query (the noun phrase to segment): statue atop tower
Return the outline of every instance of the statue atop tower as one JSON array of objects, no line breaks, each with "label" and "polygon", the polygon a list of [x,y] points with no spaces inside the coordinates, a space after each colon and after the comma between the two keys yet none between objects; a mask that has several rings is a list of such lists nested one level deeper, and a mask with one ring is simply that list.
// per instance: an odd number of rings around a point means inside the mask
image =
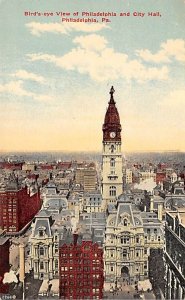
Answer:
[{"label": "statue atop tower", "polygon": [[114,102],[113,95],[115,92],[114,87],[112,86],[109,93],[110,93],[111,97],[111,101],[112,99]]}]

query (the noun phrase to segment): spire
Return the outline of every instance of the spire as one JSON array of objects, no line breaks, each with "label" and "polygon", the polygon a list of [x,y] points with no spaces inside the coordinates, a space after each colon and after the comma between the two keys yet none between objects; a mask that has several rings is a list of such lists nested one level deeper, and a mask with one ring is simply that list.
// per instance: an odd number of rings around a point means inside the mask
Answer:
[{"label": "spire", "polygon": [[112,141],[114,138],[114,141],[121,141],[121,127],[119,115],[116,105],[116,103],[114,100],[113,94],[115,93],[114,87],[112,86],[109,93],[110,95],[110,99],[108,108],[106,112],[103,127],[103,140],[106,141]]}]

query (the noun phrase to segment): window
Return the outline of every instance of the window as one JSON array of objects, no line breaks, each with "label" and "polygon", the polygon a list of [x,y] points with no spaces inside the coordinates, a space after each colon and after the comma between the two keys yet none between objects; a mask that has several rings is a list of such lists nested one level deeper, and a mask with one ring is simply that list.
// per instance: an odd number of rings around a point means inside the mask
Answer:
[{"label": "window", "polygon": [[122,252],[123,258],[125,258],[127,257],[127,250],[125,249],[123,249],[123,254]]},{"label": "window", "polygon": [[113,272],[113,266],[111,266],[111,272]]},{"label": "window", "polygon": [[109,193],[110,196],[116,196],[116,187],[114,186],[110,186]]},{"label": "window", "polygon": [[162,237],[158,236],[158,240],[160,243],[161,238]]},{"label": "window", "polygon": [[136,243],[139,243],[139,237],[136,237]]},{"label": "window", "polygon": [[58,253],[58,244],[55,244],[55,247],[54,252],[57,253]]},{"label": "window", "polygon": [[114,145],[111,145],[111,153],[114,153],[115,147],[114,149]]},{"label": "window", "polygon": [[125,244],[129,244],[130,238],[129,240],[129,236],[128,238],[127,236],[123,238],[123,243]]},{"label": "window", "polygon": [[55,260],[55,269],[58,269],[58,260]]},{"label": "window", "polygon": [[126,226],[128,225],[128,221],[126,217],[123,222],[123,225]]},{"label": "window", "polygon": [[44,231],[43,230],[39,230],[39,237],[43,237],[44,235]]},{"label": "window", "polygon": [[44,247],[40,247],[39,249],[39,253],[41,256],[44,255]]},{"label": "window", "polygon": [[43,270],[44,268],[44,264],[41,260],[40,265],[40,269]]},{"label": "window", "polygon": [[115,167],[115,159],[113,158],[111,158],[110,162],[110,166],[113,167]]}]

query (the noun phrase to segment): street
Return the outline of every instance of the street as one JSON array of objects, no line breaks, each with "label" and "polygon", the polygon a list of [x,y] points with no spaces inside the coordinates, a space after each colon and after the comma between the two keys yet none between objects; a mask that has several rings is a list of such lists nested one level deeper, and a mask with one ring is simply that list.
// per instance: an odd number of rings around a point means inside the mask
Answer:
[{"label": "street", "polygon": [[125,283],[120,283],[119,285],[119,289],[116,290],[111,288],[110,289],[109,291],[104,292],[104,298],[109,299],[135,299],[143,299],[152,300],[156,299],[153,293],[154,292],[145,292],[139,296],[139,295],[135,289],[135,285],[129,285]]}]

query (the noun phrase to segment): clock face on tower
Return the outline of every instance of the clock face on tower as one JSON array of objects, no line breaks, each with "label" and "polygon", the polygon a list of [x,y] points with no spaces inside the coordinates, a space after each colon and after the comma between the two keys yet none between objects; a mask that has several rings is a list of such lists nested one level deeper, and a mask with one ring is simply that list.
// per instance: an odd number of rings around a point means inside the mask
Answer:
[{"label": "clock face on tower", "polygon": [[116,134],[115,132],[110,132],[110,136],[111,138],[115,138]]}]

